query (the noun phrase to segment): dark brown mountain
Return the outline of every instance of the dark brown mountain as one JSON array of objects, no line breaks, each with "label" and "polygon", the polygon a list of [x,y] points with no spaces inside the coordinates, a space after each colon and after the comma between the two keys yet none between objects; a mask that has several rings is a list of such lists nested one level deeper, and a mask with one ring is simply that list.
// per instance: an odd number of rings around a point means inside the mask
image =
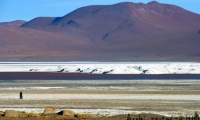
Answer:
[{"label": "dark brown mountain", "polygon": [[25,23],[26,23],[26,21],[20,20],[15,20],[17,21],[5,22],[1,22],[0,25],[1,26],[14,27],[19,27]]},{"label": "dark brown mountain", "polygon": [[[195,61],[199,60],[200,56],[200,36],[199,32],[200,28],[200,15],[183,9],[174,5],[162,4],[154,1],[147,4],[126,2],[112,5],[107,5],[99,6],[101,5],[82,7],[62,17],[53,18],[51,17],[42,17],[36,18],[22,25],[20,29],[19,29],[21,37],[25,36],[23,30],[30,31],[38,34],[34,37],[30,36],[26,38],[20,39],[32,44],[41,44],[37,47],[32,47],[32,49],[36,51],[40,49],[40,52],[34,52],[30,55],[37,56],[40,61],[40,59],[53,60],[53,59],[62,60],[76,60],[80,61],[85,60],[98,61],[138,61],[143,60],[147,61],[150,60],[173,61],[171,60],[180,61],[188,61],[190,60]],[[53,57],[49,57],[51,53],[55,53]],[[40,34],[44,34],[45,35],[41,38]],[[11,43],[16,40],[10,39]],[[10,33],[11,36],[16,36],[12,33]],[[26,51],[25,47],[21,52]],[[1,40],[4,35],[1,35],[0,40]],[[27,51],[25,55],[24,56],[28,55]],[[50,38],[47,36],[52,35]],[[69,43],[70,40],[73,44]],[[4,41],[7,41],[7,37]],[[41,39],[43,42],[39,42]],[[59,36],[60,39],[56,38]],[[62,42],[58,40],[63,40]]]}]

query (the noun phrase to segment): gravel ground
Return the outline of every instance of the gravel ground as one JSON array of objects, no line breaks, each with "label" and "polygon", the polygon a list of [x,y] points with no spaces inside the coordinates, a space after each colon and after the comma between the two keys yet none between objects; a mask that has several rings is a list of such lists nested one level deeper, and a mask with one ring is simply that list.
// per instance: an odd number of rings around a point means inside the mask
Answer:
[{"label": "gravel ground", "polygon": [[[55,107],[57,111],[65,109],[69,109],[75,112],[80,113],[106,114],[111,115],[124,114],[136,112],[140,113],[144,112],[149,113],[153,113],[165,115],[193,115],[194,111],[199,111],[200,105],[200,81],[196,80],[180,81],[182,80],[172,81],[157,81],[154,80],[150,81],[89,81],[49,81],[44,81],[40,84],[41,80],[37,85],[37,81],[25,81],[27,82],[17,81],[11,82],[1,81],[0,100],[0,111],[10,109],[30,111],[38,112],[42,112],[45,107],[51,106]],[[24,99],[22,100],[19,99],[19,92],[22,91]],[[110,88],[110,85],[116,89],[104,89],[106,88]],[[55,87],[62,87],[60,88],[52,88],[52,84]],[[84,88],[88,85],[88,89]],[[5,86],[2,88],[3,84]],[[26,89],[28,87],[31,89]],[[9,89],[14,88],[16,89]]]}]

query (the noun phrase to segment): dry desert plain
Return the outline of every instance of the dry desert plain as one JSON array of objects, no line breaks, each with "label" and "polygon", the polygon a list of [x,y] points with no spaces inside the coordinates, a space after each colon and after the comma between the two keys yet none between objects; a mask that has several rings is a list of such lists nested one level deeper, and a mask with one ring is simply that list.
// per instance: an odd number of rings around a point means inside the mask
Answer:
[{"label": "dry desert plain", "polygon": [[[77,114],[92,114],[109,119],[114,118],[109,116],[115,116],[124,115],[123,118],[127,118],[127,114],[147,114],[146,117],[150,114],[157,114],[167,116],[169,117],[174,116],[193,116],[195,111],[200,111],[200,80],[53,80],[49,81],[45,80],[5,80],[7,81],[1,80],[0,83],[0,111],[11,110],[21,111],[25,111],[28,113],[43,113],[44,109],[45,108],[50,106],[55,108],[56,112],[64,110],[70,110]],[[19,93],[21,90],[23,93],[23,100],[19,99]]]},{"label": "dry desert plain", "polygon": [[[129,113],[133,118],[145,116],[149,119],[152,117],[159,117],[159,115],[167,117],[179,117],[194,116],[195,111],[199,111],[200,105],[200,71],[198,62],[162,62],[158,63],[154,62],[142,63],[116,63],[118,62],[110,63],[95,62],[93,63],[76,62],[62,63],[23,63],[18,62],[14,63],[1,63],[0,84],[0,110],[2,114],[1,119],[7,120],[7,110],[24,111],[19,113],[19,120],[27,120],[36,119],[57,119],[61,120],[68,119],[75,119],[73,120],[84,118],[91,119],[126,119]],[[69,118],[65,116],[60,116],[55,113],[57,113],[64,110],[71,110],[76,117]],[[51,116],[44,114],[44,109],[50,107],[55,108],[54,114]],[[23,92],[23,99],[19,99],[19,93]]]}]

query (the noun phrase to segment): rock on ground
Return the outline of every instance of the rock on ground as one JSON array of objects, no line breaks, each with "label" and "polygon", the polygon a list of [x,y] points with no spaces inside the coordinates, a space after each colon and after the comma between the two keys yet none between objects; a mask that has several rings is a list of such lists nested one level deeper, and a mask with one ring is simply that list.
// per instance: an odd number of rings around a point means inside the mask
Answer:
[{"label": "rock on ground", "polygon": [[60,112],[62,116],[65,116],[74,117],[74,112],[69,110],[64,110]]},{"label": "rock on ground", "polygon": [[48,107],[44,109],[44,114],[55,114],[55,108],[51,107]]},{"label": "rock on ground", "polygon": [[5,113],[5,117],[18,117],[18,111],[10,110],[6,110]]}]

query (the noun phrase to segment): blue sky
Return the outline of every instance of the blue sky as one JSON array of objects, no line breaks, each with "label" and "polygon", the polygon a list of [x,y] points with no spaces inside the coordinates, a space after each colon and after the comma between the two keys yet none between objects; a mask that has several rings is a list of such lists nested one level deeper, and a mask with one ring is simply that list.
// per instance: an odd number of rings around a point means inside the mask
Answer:
[{"label": "blue sky", "polygon": [[[16,20],[24,20],[28,21],[36,17],[47,16],[52,17],[56,17],[63,16],[67,14],[80,7],[91,5],[104,5],[113,4],[121,2],[132,2],[136,3],[140,2],[147,3],[151,1],[152,0],[131,0],[127,1],[121,0],[0,0],[0,22],[6,22]],[[196,13],[200,14],[200,0],[156,0],[161,3],[173,4]]]}]

